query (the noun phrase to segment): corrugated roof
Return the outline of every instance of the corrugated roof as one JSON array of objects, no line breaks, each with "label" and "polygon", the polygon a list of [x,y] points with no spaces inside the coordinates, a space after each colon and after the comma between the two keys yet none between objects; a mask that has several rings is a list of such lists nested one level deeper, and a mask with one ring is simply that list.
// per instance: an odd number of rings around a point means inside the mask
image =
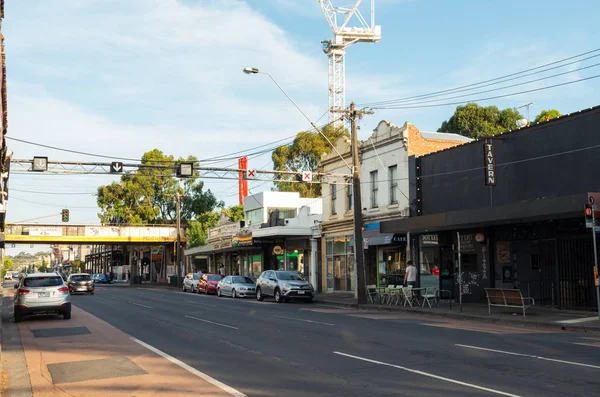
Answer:
[{"label": "corrugated roof", "polygon": [[452,133],[430,132],[420,132],[423,138],[428,139],[434,139],[449,140],[454,141],[469,142],[473,140],[473,139],[457,134]]}]

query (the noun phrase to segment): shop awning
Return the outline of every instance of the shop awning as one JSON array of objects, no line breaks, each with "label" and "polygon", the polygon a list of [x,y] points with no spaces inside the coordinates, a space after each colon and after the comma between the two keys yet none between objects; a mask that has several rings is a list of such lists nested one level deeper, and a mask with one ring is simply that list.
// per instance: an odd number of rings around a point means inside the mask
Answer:
[{"label": "shop awning", "polygon": [[385,233],[399,232],[404,233],[410,232],[417,233],[496,225],[533,222],[537,221],[574,218],[579,217],[583,218],[583,209],[588,200],[588,193],[574,195],[543,198],[504,205],[478,208],[474,209],[448,212],[400,219],[381,222],[380,230]]}]

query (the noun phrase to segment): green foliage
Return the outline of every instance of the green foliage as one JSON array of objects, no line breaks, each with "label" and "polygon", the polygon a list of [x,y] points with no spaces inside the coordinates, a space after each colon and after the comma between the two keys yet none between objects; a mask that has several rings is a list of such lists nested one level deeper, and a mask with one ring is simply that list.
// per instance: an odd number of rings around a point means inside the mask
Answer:
[{"label": "green foliage", "polygon": [[[274,150],[272,154],[272,158],[274,165],[274,169],[280,171],[306,171],[319,172],[318,164],[322,156],[331,152],[332,146],[317,132],[305,131],[298,133],[291,145],[282,146]],[[277,179],[284,179],[287,181],[279,182],[275,182],[276,190],[287,192],[299,192],[301,196],[309,198],[321,196],[321,184],[315,184],[288,182],[288,180],[296,180],[295,176],[282,176]],[[327,137],[332,144],[341,136],[349,136],[348,131],[342,127],[336,127],[329,125],[322,129],[323,134]],[[313,181],[318,181],[318,178],[313,178]]]},{"label": "green foliage", "polygon": [[500,110],[495,106],[482,107],[473,102],[466,105],[457,107],[455,113],[448,120],[443,122],[438,132],[456,133],[474,139],[490,137],[515,128],[517,120],[521,119],[522,115],[515,109],[508,108]]},{"label": "green foliage", "polygon": [[[181,200],[181,220],[184,225],[198,217],[201,213],[213,211],[217,207],[225,205],[216,198],[210,190],[204,191],[204,183],[195,177],[190,178],[180,181],[174,174],[174,166],[183,161],[196,161],[196,157],[190,156],[186,159],[181,158],[175,161],[173,156],[165,154],[157,149],[144,153],[141,160],[142,164],[138,170],[130,174],[123,175],[120,181],[99,187],[97,202],[101,210],[99,217],[103,224],[128,224],[132,225],[147,224],[159,224],[174,223],[176,218],[176,210],[175,197],[176,193],[184,195]],[[143,167],[146,165],[156,165],[167,166],[163,168]]]},{"label": "green foliage", "polygon": [[47,265],[42,264],[42,265],[38,267],[38,271],[43,273],[47,272],[48,268]]},{"label": "green foliage", "polygon": [[2,268],[0,272],[0,277],[4,277],[6,275],[7,271],[12,270],[13,266],[13,261],[9,258],[5,258],[4,261]]},{"label": "green foliage", "polygon": [[228,217],[229,220],[233,222],[239,221],[244,219],[244,210],[243,205],[234,205],[227,208],[224,208],[223,211]]},{"label": "green foliage", "polygon": [[534,122],[536,123],[546,121],[548,121],[554,118],[560,117],[561,115],[560,111],[559,111],[555,109],[549,109],[547,110],[543,110],[535,117]]}]

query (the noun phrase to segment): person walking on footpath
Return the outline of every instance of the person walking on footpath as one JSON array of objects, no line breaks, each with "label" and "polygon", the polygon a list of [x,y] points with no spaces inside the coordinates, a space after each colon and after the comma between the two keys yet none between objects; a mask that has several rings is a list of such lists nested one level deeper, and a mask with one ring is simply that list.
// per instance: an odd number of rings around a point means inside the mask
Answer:
[{"label": "person walking on footpath", "polygon": [[416,287],[417,281],[417,270],[416,268],[413,264],[412,260],[408,260],[410,261],[407,261],[407,266],[404,279],[404,284],[408,286]]}]

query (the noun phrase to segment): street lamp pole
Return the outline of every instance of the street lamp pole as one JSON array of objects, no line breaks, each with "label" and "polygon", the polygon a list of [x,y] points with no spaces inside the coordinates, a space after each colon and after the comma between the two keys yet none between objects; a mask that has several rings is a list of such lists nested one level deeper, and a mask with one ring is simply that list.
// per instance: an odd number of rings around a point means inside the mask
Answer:
[{"label": "street lamp pole", "polygon": [[175,196],[176,198],[176,217],[177,239],[176,257],[177,265],[176,263],[177,279],[177,286],[180,287],[182,286],[181,271],[181,231],[180,210],[180,206],[181,196],[178,191]]}]

